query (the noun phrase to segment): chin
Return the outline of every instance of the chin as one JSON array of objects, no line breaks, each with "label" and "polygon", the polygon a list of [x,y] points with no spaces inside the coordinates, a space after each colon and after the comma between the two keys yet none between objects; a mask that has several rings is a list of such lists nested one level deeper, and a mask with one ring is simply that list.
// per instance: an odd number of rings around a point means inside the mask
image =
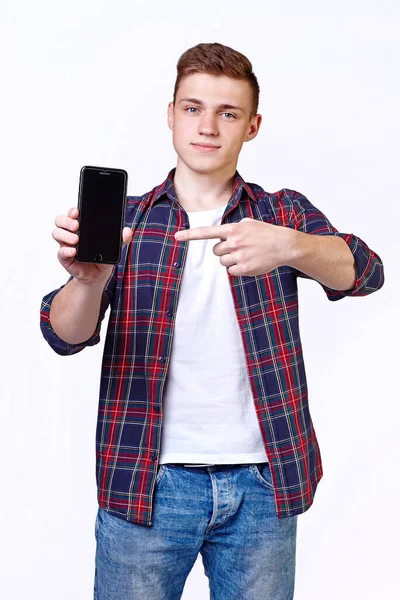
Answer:
[{"label": "chin", "polygon": [[186,167],[193,171],[197,173],[206,174],[210,174],[215,172],[220,171],[222,166],[220,162],[215,160],[215,157],[213,157],[206,155],[198,157],[194,161],[193,157],[187,157],[181,154],[178,154],[179,160],[186,165]]},{"label": "chin", "polygon": [[202,174],[207,174],[209,175],[215,173],[215,172],[221,170],[219,169],[221,168],[216,165],[195,164],[191,163],[186,163],[188,167],[188,168],[197,173]]}]

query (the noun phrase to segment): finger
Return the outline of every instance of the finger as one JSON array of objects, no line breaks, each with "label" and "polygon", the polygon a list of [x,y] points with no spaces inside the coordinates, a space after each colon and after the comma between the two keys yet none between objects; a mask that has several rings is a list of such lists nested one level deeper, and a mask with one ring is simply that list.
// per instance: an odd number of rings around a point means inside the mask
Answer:
[{"label": "finger", "polygon": [[76,232],[79,228],[79,222],[76,220],[64,215],[60,215],[56,217],[55,221],[55,225],[60,228],[62,228],[69,231]]},{"label": "finger", "polygon": [[124,247],[129,243],[132,241],[133,233],[132,229],[128,227],[124,227],[123,230],[122,236],[123,242],[123,247]]},{"label": "finger", "polygon": [[241,267],[236,264],[233,265],[227,269],[229,274],[236,276],[242,276],[244,275],[243,270]]},{"label": "finger", "polygon": [[213,250],[214,254],[217,256],[224,256],[222,255],[227,254],[232,250],[228,247],[228,243],[224,240],[214,245]]},{"label": "finger", "polygon": [[200,227],[195,228],[186,230],[182,230],[174,234],[176,239],[180,241],[199,240],[214,239],[218,238],[224,240],[228,239],[227,238],[228,233],[227,228],[230,225],[228,224],[214,226]]},{"label": "finger", "polygon": [[79,216],[79,211],[77,207],[72,207],[68,212],[68,216],[72,218],[73,219],[77,219]]},{"label": "finger", "polygon": [[236,264],[237,264],[237,260],[231,255],[233,254],[226,254],[220,257],[220,262],[222,266],[226,267],[230,267]]},{"label": "finger", "polygon": [[69,260],[74,257],[75,257],[76,253],[76,248],[69,246],[64,246],[59,249],[58,253],[58,257],[61,262]]},{"label": "finger", "polygon": [[73,233],[61,228],[56,227],[52,233],[52,237],[61,245],[76,246],[79,240],[79,236],[77,234]]}]

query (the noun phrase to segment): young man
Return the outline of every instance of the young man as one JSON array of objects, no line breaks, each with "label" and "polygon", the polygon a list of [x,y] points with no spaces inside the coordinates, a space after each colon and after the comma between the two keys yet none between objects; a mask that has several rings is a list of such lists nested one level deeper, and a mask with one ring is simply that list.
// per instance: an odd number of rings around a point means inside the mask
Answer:
[{"label": "young man", "polygon": [[103,357],[96,435],[96,477],[99,506],[96,521],[95,599],[100,600],[175,600],[180,598],[187,578],[200,551],[214,600],[287,600],[294,597],[297,516],[310,508],[322,471],[320,453],[308,406],[307,388],[298,323],[297,276],[318,280],[331,301],[370,294],[384,285],[382,259],[354,234],[339,233],[322,213],[301,194],[286,188],[272,194],[242,179],[236,168],[242,145],[258,134],[262,116],[257,114],[259,87],[248,58],[230,48],[217,43],[201,44],[185,52],[179,60],[174,99],[168,106],[168,119],[178,160],[165,181],[141,197],[128,197],[121,260],[118,266],[78,263],[75,259],[78,225],[78,208],[56,218],[53,236],[59,244],[58,258],[71,276],[66,285],[43,297],[40,328],[52,348],[61,355],[71,355],[99,342],[100,325],[108,306],[112,306]]}]

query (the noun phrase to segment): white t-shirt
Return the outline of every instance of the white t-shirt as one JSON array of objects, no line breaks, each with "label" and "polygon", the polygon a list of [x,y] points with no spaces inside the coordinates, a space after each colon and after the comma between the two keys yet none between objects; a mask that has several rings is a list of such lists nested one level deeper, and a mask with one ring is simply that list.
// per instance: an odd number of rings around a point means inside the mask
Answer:
[{"label": "white t-shirt", "polygon": [[[170,362],[163,397],[163,417],[160,456],[160,464],[175,462],[181,463],[216,464],[257,463],[268,461],[258,423],[245,360],[243,345],[237,320],[226,267],[221,265],[219,257],[213,253],[213,248],[220,239],[190,241],[180,289]],[[225,206],[212,210],[188,212],[191,228],[220,224]]]}]

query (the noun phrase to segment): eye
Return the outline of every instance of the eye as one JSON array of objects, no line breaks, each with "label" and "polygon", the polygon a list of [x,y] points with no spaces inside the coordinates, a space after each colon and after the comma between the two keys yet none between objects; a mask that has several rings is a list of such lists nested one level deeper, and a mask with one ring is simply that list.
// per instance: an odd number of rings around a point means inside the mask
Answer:
[{"label": "eye", "polygon": [[[192,111],[197,111],[198,113],[198,108],[192,106],[186,107],[184,110],[190,114],[194,114],[196,113]],[[236,117],[233,113],[225,112],[224,111],[223,115],[228,115],[228,120],[232,120],[236,118]]]}]

